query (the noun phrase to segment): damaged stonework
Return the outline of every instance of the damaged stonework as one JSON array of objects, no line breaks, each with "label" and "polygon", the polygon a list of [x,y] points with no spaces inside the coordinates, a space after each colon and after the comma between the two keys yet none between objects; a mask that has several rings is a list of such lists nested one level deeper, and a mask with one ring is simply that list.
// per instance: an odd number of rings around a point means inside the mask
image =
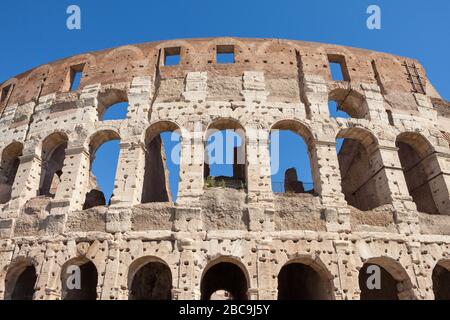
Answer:
[{"label": "damaged stonework", "polygon": [[[111,300],[142,299],[450,299],[450,105],[436,92],[419,62],[409,58],[341,46],[274,39],[213,38],[165,41],[127,46],[79,55],[38,67],[0,84],[0,92],[7,92],[0,105],[0,298],[47,300],[70,299]],[[299,136],[306,143],[312,181],[308,189],[293,170],[286,171],[282,192],[274,192],[271,169],[270,136],[276,130],[288,130]],[[205,150],[209,130],[240,130],[242,144],[232,158],[243,155],[242,163],[233,162],[233,177],[211,177]],[[121,142],[112,200],[105,199],[91,170],[99,146],[113,139]],[[171,194],[167,161],[171,155],[165,153],[161,133],[175,132],[179,135],[181,152],[178,194]],[[113,103],[128,102],[127,114],[124,120],[103,120],[104,113]],[[67,284],[67,272],[75,266],[81,271],[83,291],[71,291]],[[370,291],[366,285],[370,267],[379,266],[382,291]],[[340,63],[345,81],[332,81],[329,62]],[[328,102],[334,102],[350,118],[331,118]],[[72,70],[83,70],[79,89],[70,91]],[[234,64],[217,64],[216,53],[234,53]],[[165,55],[180,54],[180,64],[165,67]],[[418,79],[414,85],[407,76],[412,70]],[[337,139],[344,139],[341,150],[336,152]],[[291,157],[299,157],[298,150],[292,150]]]}]

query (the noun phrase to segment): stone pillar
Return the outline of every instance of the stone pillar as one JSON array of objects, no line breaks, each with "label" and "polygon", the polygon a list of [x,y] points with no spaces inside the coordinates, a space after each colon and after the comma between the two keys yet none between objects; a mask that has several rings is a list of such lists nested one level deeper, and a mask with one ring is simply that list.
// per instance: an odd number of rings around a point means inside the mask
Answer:
[{"label": "stone pillar", "polygon": [[58,186],[55,197],[55,199],[52,203],[52,213],[66,213],[67,210],[73,211],[82,209],[84,204],[87,192],[89,192],[90,164],[90,156],[88,151],[82,146],[77,146],[66,149],[66,154],[63,167],[63,173],[61,177],[61,182]]},{"label": "stone pillar", "polygon": [[56,262],[56,251],[60,249],[59,244],[53,243],[49,243],[46,250],[45,254],[45,258],[42,265],[37,282],[37,286],[41,290],[35,295],[43,300],[61,300],[61,293],[60,272],[59,267]]},{"label": "stone pillar", "polygon": [[446,215],[450,215],[450,155],[443,153],[437,153],[436,155],[432,155],[430,161],[425,162],[425,166],[427,173],[429,177],[435,177],[429,182],[433,197],[434,201],[440,213]]},{"label": "stone pillar", "polygon": [[204,178],[203,176],[204,172],[204,168],[203,164],[204,160],[204,147],[203,136],[199,131],[187,134],[183,134],[181,141],[180,177],[177,204],[184,205],[184,204],[195,203],[199,197],[203,194]]},{"label": "stone pillar", "polygon": [[272,195],[271,182],[270,154],[269,149],[269,136],[268,132],[263,132],[255,127],[246,128],[246,161],[247,171],[246,176],[248,196],[249,202],[258,202],[259,199],[270,199]]},{"label": "stone pillar", "polygon": [[179,268],[177,286],[172,291],[172,298],[175,300],[201,300],[200,284],[202,271],[198,266],[194,264],[195,258],[195,254],[193,250],[195,250],[195,240],[189,237],[189,234],[183,233],[179,233],[177,236],[177,245],[180,252]]},{"label": "stone pillar", "polygon": [[412,282],[417,281],[417,288],[414,289],[415,294],[419,300],[433,300],[434,296],[432,278],[433,269],[427,268],[427,264],[431,262],[425,260],[421,253],[421,243],[412,241],[407,243],[407,247],[411,258],[415,279],[411,279]]},{"label": "stone pillar", "polygon": [[14,183],[12,190],[11,199],[9,209],[16,210],[24,205],[27,201],[36,196],[39,189],[41,168],[41,161],[40,157],[33,153],[29,153],[20,157],[20,163]]},{"label": "stone pillar", "polygon": [[343,193],[342,192],[340,172],[336,149],[336,145],[335,141],[331,142],[325,141],[316,141],[312,149],[310,156],[311,169],[314,182],[314,189],[316,193],[320,195],[322,204],[325,208],[324,213],[328,231],[333,232],[345,231],[351,229],[350,223],[349,210]]},{"label": "stone pillar", "polygon": [[354,259],[354,255],[352,253],[352,245],[350,241],[338,240],[334,240],[334,246],[336,251],[338,268],[339,272],[339,277],[334,280],[334,286],[339,289],[335,293],[336,300],[358,300],[360,296],[359,284],[358,281],[359,277],[359,273],[356,267],[356,263]]},{"label": "stone pillar", "polygon": [[[108,255],[105,263],[105,267],[102,286],[101,293],[99,297],[100,300],[115,300],[119,299],[121,291],[119,275],[120,263],[119,259],[120,255],[120,237],[117,239],[108,241]],[[98,270],[99,274],[102,271]]]},{"label": "stone pillar", "polygon": [[139,141],[140,137],[136,137],[129,139],[129,142],[124,142],[120,143],[120,154],[115,179],[115,185],[111,201],[111,205],[114,206],[129,207],[140,203],[143,189],[145,164],[145,157],[144,146],[140,143],[131,141]]},{"label": "stone pillar", "polygon": [[271,256],[270,249],[271,239],[266,239],[264,240],[259,240],[257,244],[257,279],[258,287],[256,290],[252,288],[249,289],[249,299],[254,300],[277,300],[277,277],[273,278],[274,270],[274,263],[270,257]]},{"label": "stone pillar", "polygon": [[381,180],[377,180],[377,190],[383,198],[385,203],[391,203],[394,207],[394,217],[400,233],[409,234],[415,234],[420,233],[418,217],[415,213],[417,208],[412,198],[409,194],[401,163],[398,154],[398,149],[394,147],[384,146],[379,145],[377,152],[373,154],[374,167],[379,167],[384,173]]},{"label": "stone pillar", "polygon": [[340,172],[336,149],[336,141],[316,141],[313,147],[310,155],[311,169],[314,182],[314,190],[321,196],[323,204],[328,205],[346,205],[345,199],[342,192]]}]

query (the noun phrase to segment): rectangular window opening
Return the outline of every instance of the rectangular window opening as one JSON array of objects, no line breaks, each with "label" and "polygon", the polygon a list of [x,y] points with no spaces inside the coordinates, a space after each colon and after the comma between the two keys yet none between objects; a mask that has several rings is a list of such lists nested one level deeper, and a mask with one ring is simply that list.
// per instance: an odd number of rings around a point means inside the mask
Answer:
[{"label": "rectangular window opening", "polygon": [[4,102],[7,98],[9,94],[12,87],[12,85],[9,85],[2,88],[1,93],[0,102]]},{"label": "rectangular window opening", "polygon": [[332,80],[337,81],[350,81],[350,79],[345,59],[345,57],[340,55],[328,55],[329,64],[331,76]]},{"label": "rectangular window opening", "polygon": [[231,64],[235,63],[234,45],[218,45],[216,48],[216,60],[217,64]]},{"label": "rectangular window opening", "polygon": [[83,74],[84,64],[79,64],[81,65],[76,65],[71,67],[70,70],[70,91],[75,91],[79,88]]},{"label": "rectangular window opening", "polygon": [[180,58],[181,48],[179,47],[174,47],[170,48],[165,48],[164,51],[164,66],[172,66],[179,65],[180,63]]}]

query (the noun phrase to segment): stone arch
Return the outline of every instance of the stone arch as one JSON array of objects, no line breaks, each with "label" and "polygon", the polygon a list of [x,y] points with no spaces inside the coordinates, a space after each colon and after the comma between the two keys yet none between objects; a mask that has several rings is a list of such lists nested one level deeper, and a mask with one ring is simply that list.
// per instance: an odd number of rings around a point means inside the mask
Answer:
[{"label": "stone arch", "polygon": [[83,206],[84,210],[98,206],[105,206],[107,201],[104,194],[100,189],[96,182],[96,178],[93,174],[92,169],[93,163],[95,159],[95,155],[100,146],[109,141],[118,140],[120,141],[121,138],[119,134],[115,129],[111,128],[105,128],[97,131],[88,138],[88,147],[90,158],[88,172],[90,173],[86,176],[89,178],[86,193],[85,200]]},{"label": "stone arch", "polygon": [[172,274],[170,268],[166,262],[159,258],[152,256],[147,256],[136,259],[130,266],[128,273],[128,278],[129,300],[170,300],[172,297]]},{"label": "stone arch", "polygon": [[23,144],[15,141],[10,144],[4,148],[1,154],[0,179],[0,204],[5,204],[11,199],[11,195],[12,189],[20,163],[20,158],[23,152]]},{"label": "stone arch", "polygon": [[[232,130],[234,134],[240,137],[241,145],[234,148],[233,161],[233,172],[232,177],[217,177],[221,180],[220,185],[224,185],[228,187],[234,187],[239,189],[243,186],[247,186],[247,158],[246,154],[247,142],[247,134],[244,127],[239,120],[229,117],[220,117],[211,121],[206,128],[204,135],[204,144],[205,148],[204,159],[204,176],[205,180],[216,179],[210,175],[210,165],[207,147],[210,136],[220,131]],[[225,147],[225,139],[223,139],[221,148]],[[228,156],[224,153],[225,156],[228,160]],[[211,185],[215,186],[216,182]]]},{"label": "stone arch", "polygon": [[403,132],[398,135],[396,141],[398,152],[409,193],[413,200],[416,204],[419,211],[431,214],[450,214],[449,203],[449,194],[437,156],[437,153],[429,141],[421,134],[417,132]]},{"label": "stone arch", "polygon": [[433,289],[434,295],[436,300],[450,300],[450,259],[445,259],[438,261],[433,270],[432,275]]},{"label": "stone arch", "polygon": [[125,52],[132,52],[132,55],[126,55],[132,57],[136,59],[136,60],[140,60],[145,59],[145,55],[144,53],[139,47],[131,45],[127,45],[125,46],[124,46],[112,49],[108,52],[106,54],[104,57],[105,60],[111,60],[113,57],[122,55]]},{"label": "stone arch", "polygon": [[54,132],[46,137],[42,142],[41,153],[41,177],[38,195],[45,196],[54,197],[58,186],[61,181],[66,150],[68,145],[69,138],[67,134],[63,132]]},{"label": "stone arch", "polygon": [[98,94],[97,114],[100,121],[102,120],[107,110],[114,105],[122,103],[128,103],[128,94],[125,88],[121,89],[115,88],[108,88],[101,90]]},{"label": "stone arch", "polygon": [[338,158],[341,177],[341,184],[343,193],[348,204],[360,210],[365,211],[373,209],[382,205],[391,203],[392,199],[388,188],[385,188],[388,184],[386,172],[377,138],[368,128],[352,127],[343,129],[337,134],[337,139],[343,139],[342,146],[338,152]]},{"label": "stone arch", "polygon": [[[295,168],[291,168],[286,170],[284,178],[284,192],[304,193],[308,192],[309,193],[316,194],[317,187],[316,182],[320,180],[318,169],[315,163],[315,140],[311,130],[308,125],[298,120],[288,119],[282,119],[273,124],[270,129],[270,137],[273,138],[273,133],[277,131],[289,131],[295,133],[305,143],[306,147],[307,157],[309,160],[309,168],[306,169],[310,171],[313,181],[312,191],[306,191],[307,188],[304,184],[305,181],[298,181]],[[273,166],[273,158],[271,153],[271,169]],[[274,190],[274,186],[272,184],[272,190]],[[270,143],[273,143],[272,138]]]},{"label": "stone arch", "polygon": [[229,300],[248,300],[248,290],[250,287],[250,277],[246,268],[242,262],[238,259],[230,256],[221,256],[209,262],[202,273],[200,285],[201,297],[202,300],[209,300],[213,294],[219,291],[229,292]]},{"label": "stone arch", "polygon": [[290,260],[281,267],[278,274],[278,300],[334,300],[334,286],[333,281],[334,277],[319,258],[314,258],[310,256],[300,256]]},{"label": "stone arch", "polygon": [[[402,265],[397,261],[389,257],[383,257],[374,257],[365,261],[359,271],[359,285],[361,293],[360,300],[408,300],[415,299],[415,297],[411,280],[408,274]],[[380,276],[378,284],[374,288],[373,285],[376,278],[369,278],[371,277],[377,277]],[[370,266],[376,267],[371,270]]]},{"label": "stone arch", "polygon": [[89,259],[85,257],[76,257],[66,262],[61,268],[60,281],[61,279],[61,300],[97,300],[97,291],[98,279],[99,277],[96,265]]},{"label": "stone arch", "polygon": [[339,109],[347,113],[350,117],[360,119],[365,119],[369,120],[369,107],[366,99],[364,95],[356,90],[351,88],[338,88],[330,90],[328,97],[328,102],[333,101],[337,103]]},{"label": "stone arch", "polygon": [[6,274],[5,279],[5,289],[4,300],[32,300],[35,292],[35,287],[37,279],[38,273],[37,275],[36,265],[35,261],[27,258],[16,258],[10,265]]},{"label": "stone arch", "polygon": [[[181,140],[182,133],[179,125],[171,121],[159,121],[150,125],[145,132],[144,142],[145,144],[145,163],[143,185],[143,190],[141,200],[142,203],[155,202],[167,202],[172,201],[175,195],[172,196],[169,179],[169,171],[167,167],[168,157],[173,156],[166,154],[163,141],[161,134],[165,132],[175,132],[180,134],[180,138]],[[177,159],[171,159],[174,165],[178,165],[181,158],[181,154]]]}]

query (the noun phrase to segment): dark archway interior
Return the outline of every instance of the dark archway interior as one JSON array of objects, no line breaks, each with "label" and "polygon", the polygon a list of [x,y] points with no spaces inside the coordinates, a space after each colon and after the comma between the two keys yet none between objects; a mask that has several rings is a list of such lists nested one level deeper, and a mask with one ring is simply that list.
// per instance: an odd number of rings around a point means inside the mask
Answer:
[{"label": "dark archway interior", "polygon": [[81,284],[80,289],[69,289],[67,286],[67,277],[68,275],[65,270],[62,276],[62,281],[63,291],[62,300],[97,300],[97,287],[98,275],[97,270],[94,264],[89,261],[79,266],[80,270],[81,280]]},{"label": "dark archway interior", "polygon": [[229,293],[230,296],[237,300],[247,300],[247,295],[248,287],[246,277],[240,267],[232,263],[221,262],[211,267],[204,275],[201,284],[201,300],[210,300],[212,295],[219,290],[223,290]]},{"label": "dark archway interior", "polygon": [[147,145],[145,165],[144,184],[141,202],[143,203],[158,202],[167,202],[172,200],[172,196],[170,191],[170,187],[167,166],[167,160],[163,143],[160,135],[158,135],[150,141]]},{"label": "dark archway interior", "polygon": [[434,295],[436,300],[450,300],[450,271],[439,264],[434,268],[432,276],[433,286]]},{"label": "dark archway interior", "polygon": [[311,267],[301,263],[293,263],[284,266],[281,270],[278,276],[278,300],[325,300],[330,299],[329,280],[321,277],[319,273]]},{"label": "dark archway interior", "polygon": [[46,155],[44,149],[42,168],[42,173],[41,184],[39,192],[39,196],[45,196],[54,197],[56,193],[57,187],[61,180],[63,165],[64,165],[65,151],[67,147],[67,142],[62,142],[47,154]]},{"label": "dark archway interior", "polygon": [[129,298],[131,300],[171,300],[172,278],[170,268],[161,262],[152,262],[141,267],[135,275],[132,282]]},{"label": "dark archway interior", "polygon": [[[366,263],[361,269],[359,273],[359,286],[361,291],[360,300],[399,300],[397,287],[398,281],[394,279],[392,275],[382,267],[378,265],[374,265],[379,267],[380,273],[380,289],[370,289],[367,284],[368,278],[372,276],[373,272],[368,272],[368,267],[374,264]],[[369,282],[372,283],[372,281]]]},{"label": "dark archway interior", "polygon": [[379,188],[380,180],[385,172],[376,167],[376,161],[374,162],[366,147],[359,141],[354,139],[346,138],[343,142],[338,154],[338,159],[342,182],[341,183],[343,193],[348,204],[360,210],[365,211],[373,209],[378,207],[387,201],[380,196]]},{"label": "dark archway interior", "polygon": [[435,203],[428,179],[429,179],[428,174],[425,167],[426,163],[426,159],[422,159],[416,150],[410,145],[401,141],[397,141],[398,153],[403,170],[409,193],[413,200],[416,204],[419,211],[431,214],[438,214],[439,211]]},{"label": "dark archway interior", "polygon": [[33,298],[35,285],[37,279],[36,270],[34,266],[27,266],[23,272],[17,278],[11,298],[13,300],[32,300]]},{"label": "dark archway interior", "polygon": [[20,157],[22,153],[23,146],[18,143],[12,143],[10,146],[6,147],[2,154],[1,164],[0,169],[0,204],[4,204],[8,202],[11,198],[12,189],[15,179],[20,163]]}]

